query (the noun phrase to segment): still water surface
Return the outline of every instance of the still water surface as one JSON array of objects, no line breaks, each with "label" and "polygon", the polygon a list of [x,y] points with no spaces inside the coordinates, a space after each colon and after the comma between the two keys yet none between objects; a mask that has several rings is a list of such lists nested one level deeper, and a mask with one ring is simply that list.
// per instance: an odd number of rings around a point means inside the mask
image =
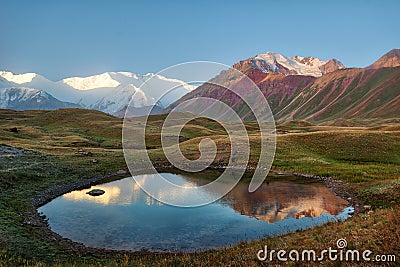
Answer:
[{"label": "still water surface", "polygon": [[[55,199],[38,209],[48,217],[51,229],[57,233],[74,241],[83,243],[88,246],[124,250],[135,250],[146,249],[154,251],[191,251],[230,246],[245,240],[252,240],[266,236],[280,235],[292,231],[308,228],[331,221],[346,219],[351,208],[346,201],[336,196],[322,183],[311,181],[296,177],[280,177],[264,184],[254,193],[247,193],[248,184],[240,183],[226,196],[220,200],[202,207],[190,208],[181,208],[162,204],[145,194],[131,177],[95,186],[89,189],[73,191]],[[179,184],[189,186],[197,185],[205,182],[187,174],[162,173],[164,177]],[[85,194],[94,188],[105,190],[105,195],[94,197]],[[183,196],[189,198],[200,197],[216,193],[199,190],[196,196]],[[139,177],[151,181],[156,180],[155,173]],[[207,172],[205,176],[216,175],[220,173]],[[159,194],[168,194],[160,189]]]}]

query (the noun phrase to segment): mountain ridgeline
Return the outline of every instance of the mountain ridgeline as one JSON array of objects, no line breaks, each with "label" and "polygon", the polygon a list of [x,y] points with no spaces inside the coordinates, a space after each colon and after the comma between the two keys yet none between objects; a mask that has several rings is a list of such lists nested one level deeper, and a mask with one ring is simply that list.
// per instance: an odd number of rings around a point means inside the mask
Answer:
[{"label": "mountain ridgeline", "polygon": [[63,108],[79,108],[80,106],[76,104],[67,102],[61,101],[55,98],[49,94],[43,91],[24,87],[13,87],[9,88],[0,89],[0,108],[8,109],[21,110],[51,110]]},{"label": "mountain ridgeline", "polygon": [[[267,99],[276,121],[305,120],[316,123],[345,123],[400,119],[400,49],[393,49],[366,68],[347,68],[338,60],[334,58],[326,61],[311,57],[286,57],[280,54],[270,52],[240,61],[232,67],[248,76],[258,87]],[[197,88],[187,82],[150,73],[143,75],[126,72],[108,72],[87,77],[72,77],[55,82],[35,73],[16,74],[0,70],[0,108],[6,109],[25,110],[33,109],[46,110],[75,107],[98,110],[118,117],[129,116],[141,116],[149,113],[156,114],[168,112],[182,102],[198,97],[206,97],[220,100],[233,108],[243,120],[255,120],[249,108],[238,96],[225,88],[234,86],[248,94],[248,90],[240,77],[235,77],[235,71],[226,70]],[[193,104],[193,110],[202,110],[208,107],[209,103]],[[223,86],[216,86],[216,81]],[[130,103],[129,113],[126,110]]]},{"label": "mountain ridgeline", "polygon": [[[287,58],[281,55],[269,52],[237,63],[232,67],[245,74],[258,86],[268,101],[276,121],[305,120],[317,123],[337,122],[345,120],[354,121],[400,119],[400,49],[394,49],[383,56],[367,68],[346,68],[336,59],[325,61],[310,57],[305,58],[297,57]],[[245,103],[234,93],[220,86],[211,83],[206,83],[187,94],[170,106],[168,110],[187,100],[197,97],[207,97],[220,100],[232,107],[245,120],[252,120]],[[235,86],[230,77],[223,77],[231,86]],[[224,80],[220,77],[230,75],[225,72],[220,74],[215,79]],[[207,107],[194,107],[199,110]]]},{"label": "mountain ridgeline", "polygon": [[[143,75],[138,75],[128,72],[107,72],[100,74],[87,77],[74,77],[55,82],[35,73],[15,74],[11,72],[4,71],[0,71],[0,107],[14,109],[37,109],[42,110],[57,109],[63,107],[76,107],[99,110],[109,114],[124,117],[126,108],[132,99],[132,106],[138,110],[138,115],[142,115],[143,111],[150,108],[163,109],[181,97],[194,88],[194,87],[176,79],[172,79],[151,73]],[[171,93],[165,94],[169,89],[175,87],[177,88]],[[152,84],[147,83],[150,79]]]}]

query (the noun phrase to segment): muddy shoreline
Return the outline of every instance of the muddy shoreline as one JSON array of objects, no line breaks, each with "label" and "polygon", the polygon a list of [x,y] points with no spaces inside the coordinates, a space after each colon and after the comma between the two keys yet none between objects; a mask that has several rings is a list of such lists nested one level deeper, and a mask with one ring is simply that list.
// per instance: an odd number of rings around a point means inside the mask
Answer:
[{"label": "muddy shoreline", "polygon": [[[61,250],[71,253],[77,253],[80,255],[86,255],[102,257],[113,257],[125,255],[144,255],[166,253],[171,253],[178,254],[175,252],[155,252],[144,250],[139,251],[119,250],[115,250],[90,247],[63,237],[52,231],[45,216],[39,213],[37,209],[58,197],[69,192],[76,190],[84,189],[102,182],[108,179],[121,177],[123,178],[130,174],[128,169],[115,172],[102,176],[95,176],[91,178],[85,179],[64,185],[58,185],[48,189],[40,193],[31,199],[31,203],[35,211],[28,216],[23,222],[24,226],[35,228],[35,232],[39,234],[43,239],[49,242],[57,242]],[[286,172],[275,170],[270,170],[277,175],[292,175],[324,182],[331,191],[338,196],[348,201],[350,206],[354,207],[354,216],[365,211],[360,200],[356,198],[349,192],[348,187],[342,180],[331,177],[324,177],[317,175],[304,174],[293,172]],[[162,165],[155,168],[159,171],[170,171],[175,168],[171,166]],[[216,170],[223,170],[224,168],[213,166],[209,169]],[[147,170],[138,170],[137,173],[145,173]]]}]

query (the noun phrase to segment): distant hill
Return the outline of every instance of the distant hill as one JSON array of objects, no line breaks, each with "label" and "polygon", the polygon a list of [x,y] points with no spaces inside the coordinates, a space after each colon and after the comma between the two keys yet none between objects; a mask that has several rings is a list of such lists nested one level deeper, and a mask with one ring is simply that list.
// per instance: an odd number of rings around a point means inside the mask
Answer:
[{"label": "distant hill", "polygon": [[[109,148],[121,147],[121,139],[122,119],[113,116],[100,111],[75,108],[65,108],[56,110],[28,110],[20,111],[8,109],[0,109],[0,130],[3,142],[7,144],[8,140],[18,141],[23,139],[25,144],[34,147],[46,147],[46,145],[69,146],[86,147],[84,146],[97,147],[111,147]],[[7,130],[14,127],[18,128],[19,134],[14,133]]]},{"label": "distant hill", "polygon": [[375,69],[386,67],[396,67],[400,66],[400,49],[393,49],[384,55],[375,62],[368,67],[366,68]]}]

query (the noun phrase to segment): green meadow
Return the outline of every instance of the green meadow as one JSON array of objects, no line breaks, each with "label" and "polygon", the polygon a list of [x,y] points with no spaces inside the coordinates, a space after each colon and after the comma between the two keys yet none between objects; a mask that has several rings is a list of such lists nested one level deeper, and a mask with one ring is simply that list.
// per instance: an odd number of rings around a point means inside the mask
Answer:
[{"label": "green meadow", "polygon": [[[223,249],[192,253],[154,253],[146,251],[132,252],[115,252],[85,249],[66,239],[54,239],[48,236],[48,229],[28,222],[36,211],[31,198],[54,186],[68,184],[96,176],[103,176],[126,168],[121,142],[122,120],[98,111],[75,109],[62,109],[54,111],[22,111],[0,110],[0,200],[0,266],[173,266],[177,265],[192,266],[210,266],[214,265],[237,266],[260,266],[256,253],[265,246],[277,249],[299,249],[310,248],[321,250],[335,246],[337,239],[346,238],[349,248],[361,250],[368,249],[375,253],[400,255],[400,125],[395,122],[369,122],[350,127],[333,126],[328,124],[318,125],[303,121],[294,121],[286,123],[277,123],[277,129],[289,132],[277,135],[276,153],[272,169],[281,172],[293,172],[330,177],[340,180],[348,193],[360,201],[361,205],[370,205],[372,210],[358,213],[350,219],[280,236],[237,245]],[[196,159],[201,155],[197,145],[205,137],[213,139],[219,148],[213,166],[222,167],[230,156],[229,139],[224,130],[218,123],[207,119],[197,119],[187,124],[182,131],[179,146],[184,155],[190,159]],[[153,163],[160,166],[168,165],[160,143],[160,131],[165,115],[154,115],[149,118],[146,135],[146,144]],[[260,152],[258,127],[252,123],[247,123],[251,147],[250,167],[256,166]],[[326,261],[323,266],[343,266],[337,263]],[[83,156],[78,149],[92,152],[92,156]],[[97,165],[92,162],[93,158],[98,160]],[[16,127],[18,132],[9,131]],[[346,264],[357,266],[356,262]]]}]

